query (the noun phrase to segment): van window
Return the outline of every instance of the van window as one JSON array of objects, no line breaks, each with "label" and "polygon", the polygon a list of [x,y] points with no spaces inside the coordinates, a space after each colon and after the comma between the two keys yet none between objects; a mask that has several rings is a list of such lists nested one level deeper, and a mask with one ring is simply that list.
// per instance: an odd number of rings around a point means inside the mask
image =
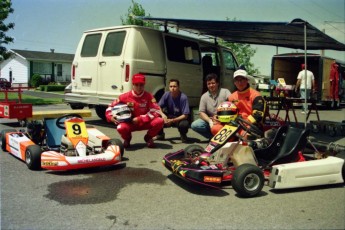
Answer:
[{"label": "van window", "polygon": [[104,47],[103,52],[103,56],[117,56],[121,55],[124,42],[126,34],[126,31],[120,31],[122,32],[117,32],[109,33],[107,36]]},{"label": "van window", "polygon": [[100,41],[102,35],[100,34],[90,34],[85,37],[81,52],[81,57],[95,57],[97,54]]},{"label": "van window", "polygon": [[234,70],[238,68],[237,63],[232,53],[228,51],[224,50],[223,49],[223,54],[224,64],[225,68],[230,70]]},{"label": "van window", "polygon": [[[165,37],[165,41],[167,50],[167,54],[168,60],[178,62],[196,64],[200,65],[200,55],[198,43],[190,41],[174,37],[166,36]],[[192,59],[186,57],[186,52],[187,50],[191,50],[192,56],[191,54]]]}]

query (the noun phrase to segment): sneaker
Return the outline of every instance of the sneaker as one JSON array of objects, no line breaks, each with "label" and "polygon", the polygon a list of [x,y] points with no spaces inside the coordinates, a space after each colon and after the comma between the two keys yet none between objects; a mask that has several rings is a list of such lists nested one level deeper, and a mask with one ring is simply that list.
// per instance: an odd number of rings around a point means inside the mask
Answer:
[{"label": "sneaker", "polygon": [[307,113],[305,111],[301,111],[302,115],[303,114]]},{"label": "sneaker", "polygon": [[130,148],[130,140],[124,140],[123,145],[124,148],[127,149],[125,148]]},{"label": "sneaker", "polygon": [[182,143],[186,143],[188,139],[186,135],[187,134],[180,134],[181,139]]},{"label": "sneaker", "polygon": [[147,144],[147,147],[150,148],[155,148],[155,145],[153,139],[147,135],[146,136],[145,134],[144,139]]},{"label": "sneaker", "polygon": [[161,133],[163,134],[158,134],[157,136],[152,139],[154,140],[165,140],[165,133]]}]

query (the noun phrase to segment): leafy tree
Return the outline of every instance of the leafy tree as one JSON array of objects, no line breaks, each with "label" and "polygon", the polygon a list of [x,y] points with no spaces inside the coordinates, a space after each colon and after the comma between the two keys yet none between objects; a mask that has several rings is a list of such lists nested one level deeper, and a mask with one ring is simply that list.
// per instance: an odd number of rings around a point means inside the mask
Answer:
[{"label": "leafy tree", "polygon": [[11,23],[5,24],[4,21],[9,15],[9,14],[14,12],[13,8],[11,7],[12,5],[11,0],[0,0],[0,61],[5,60],[9,58],[10,54],[4,46],[4,45],[8,45],[8,44],[13,42],[14,39],[12,37],[6,36],[6,32],[10,31],[9,30],[14,28],[14,23]]},{"label": "leafy tree", "polygon": [[151,22],[144,22],[144,21],[137,18],[135,17],[146,17],[151,15],[146,15],[144,8],[139,4],[133,0],[132,1],[132,7],[131,5],[128,9],[128,12],[125,17],[120,16],[122,24],[123,25],[136,25],[154,28],[159,28],[156,26]]},{"label": "leafy tree", "polygon": [[219,44],[223,46],[227,47],[231,49],[240,65],[243,65],[248,73],[249,75],[257,74],[260,72],[259,71],[250,60],[254,55],[256,53],[256,49],[252,48],[249,44],[235,43],[233,43],[227,42],[223,40],[219,40]]}]

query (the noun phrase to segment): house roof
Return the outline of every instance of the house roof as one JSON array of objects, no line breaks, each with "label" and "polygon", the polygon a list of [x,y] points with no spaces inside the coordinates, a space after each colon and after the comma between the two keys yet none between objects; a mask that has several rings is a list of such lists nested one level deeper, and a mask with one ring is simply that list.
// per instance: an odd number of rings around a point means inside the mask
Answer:
[{"label": "house roof", "polygon": [[306,44],[308,50],[318,50],[325,49],[345,51],[345,44],[339,42],[321,31],[307,22],[301,19],[295,19],[290,22],[267,22],[229,21],[200,20],[182,19],[160,18],[142,17],[138,17],[144,21],[148,21],[167,27],[175,27],[179,30],[182,30],[194,33],[200,35],[217,37],[229,42],[245,43],[249,44],[268,45],[300,49],[304,50],[304,26],[306,26]]},{"label": "house roof", "polygon": [[13,52],[19,55],[28,60],[45,61],[65,62],[72,62],[74,58],[74,54],[58,53],[52,52],[48,52],[34,51],[24,50],[12,49]]}]

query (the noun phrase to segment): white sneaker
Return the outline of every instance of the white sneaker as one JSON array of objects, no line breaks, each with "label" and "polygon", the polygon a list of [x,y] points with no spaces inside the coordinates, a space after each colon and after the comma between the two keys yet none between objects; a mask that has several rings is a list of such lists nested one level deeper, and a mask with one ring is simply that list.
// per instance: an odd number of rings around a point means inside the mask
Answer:
[{"label": "white sneaker", "polygon": [[302,115],[303,114],[307,113],[305,111],[301,111]]}]

